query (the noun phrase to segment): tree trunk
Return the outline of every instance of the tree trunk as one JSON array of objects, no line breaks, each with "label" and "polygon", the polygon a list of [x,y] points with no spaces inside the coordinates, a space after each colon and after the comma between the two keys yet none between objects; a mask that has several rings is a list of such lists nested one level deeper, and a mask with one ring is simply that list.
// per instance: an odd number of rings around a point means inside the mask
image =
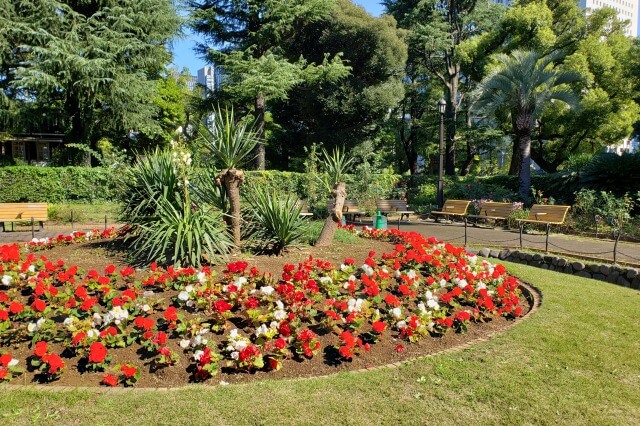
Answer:
[{"label": "tree trunk", "polygon": [[458,104],[457,104],[459,79],[457,71],[450,71],[449,78],[448,89],[449,93],[446,100],[445,133],[445,174],[449,176],[455,176],[455,165],[456,161],[455,148],[455,140],[457,129],[456,125]]},{"label": "tree trunk", "polygon": [[475,148],[472,141],[468,140],[467,143],[467,154],[465,162],[461,170],[460,175],[465,176],[469,174],[473,165],[476,153]]},{"label": "tree trunk", "polygon": [[220,172],[218,179],[224,184],[229,201],[229,209],[225,218],[225,220],[232,230],[233,241],[236,246],[240,246],[241,242],[241,221],[240,198],[240,187],[244,180],[244,174],[242,170],[232,169],[225,169]]},{"label": "tree trunk", "polygon": [[329,213],[329,215],[325,221],[322,231],[316,242],[315,246],[331,246],[335,233],[342,218],[342,211],[345,199],[346,199],[346,184],[343,182],[338,182],[332,191],[332,197],[335,201],[333,209]]},{"label": "tree trunk", "polygon": [[255,108],[256,132],[259,140],[255,149],[255,165],[257,170],[265,170],[265,148],[264,144],[265,136],[265,97],[260,93],[256,98],[255,103]]},{"label": "tree trunk", "polygon": [[520,172],[520,168],[522,163],[522,155],[521,149],[518,142],[517,135],[516,139],[513,144],[512,155],[511,161],[509,169],[508,174],[514,176],[518,176]]},{"label": "tree trunk", "polygon": [[517,144],[519,148],[521,157],[521,162],[519,176],[519,193],[523,201],[528,201],[531,197],[531,128],[522,128],[518,133],[517,138]]}]

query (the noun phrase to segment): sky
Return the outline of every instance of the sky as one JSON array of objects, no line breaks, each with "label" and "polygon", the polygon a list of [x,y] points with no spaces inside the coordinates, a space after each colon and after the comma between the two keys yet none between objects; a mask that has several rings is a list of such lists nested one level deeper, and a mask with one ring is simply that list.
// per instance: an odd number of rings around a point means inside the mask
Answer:
[{"label": "sky", "polygon": [[[183,40],[176,40],[173,44],[174,59],[172,65],[178,66],[179,71],[186,67],[187,67],[192,75],[196,74],[198,69],[203,67],[207,64],[195,54],[193,49],[198,39],[197,36],[191,34]],[[374,16],[380,16],[383,12],[383,7],[380,3],[381,0],[351,0],[355,3],[364,7],[367,12]]]}]

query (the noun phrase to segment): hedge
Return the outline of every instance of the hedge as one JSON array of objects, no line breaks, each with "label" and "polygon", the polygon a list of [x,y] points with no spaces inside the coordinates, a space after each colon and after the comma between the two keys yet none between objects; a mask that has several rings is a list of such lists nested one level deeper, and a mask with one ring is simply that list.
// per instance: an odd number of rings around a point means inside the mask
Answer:
[{"label": "hedge", "polygon": [[110,201],[114,199],[115,190],[114,175],[115,169],[76,167],[45,167],[23,166],[0,167],[0,202],[38,202],[61,203],[70,201],[83,202]]}]

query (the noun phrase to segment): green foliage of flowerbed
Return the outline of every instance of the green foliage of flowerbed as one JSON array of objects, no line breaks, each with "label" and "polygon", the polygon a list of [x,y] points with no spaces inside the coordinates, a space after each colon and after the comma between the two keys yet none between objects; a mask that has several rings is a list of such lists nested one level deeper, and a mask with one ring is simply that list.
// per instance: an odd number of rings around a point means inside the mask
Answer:
[{"label": "green foliage of flowerbed", "polygon": [[640,296],[636,291],[583,278],[564,275],[527,266],[505,263],[509,271],[541,289],[545,299],[538,312],[523,323],[490,341],[453,354],[437,356],[398,367],[355,374],[342,374],[326,378],[282,382],[267,380],[251,384],[215,387],[197,386],[170,392],[149,392],[101,393],[89,391],[47,392],[26,389],[4,392],[0,413],[8,424],[108,423],[112,424],[151,423],[170,418],[176,423],[211,424],[292,424],[309,423],[365,425],[375,423],[413,424],[417,423],[440,424],[635,424],[640,415],[640,360],[637,356],[640,330],[636,325],[637,306]]}]

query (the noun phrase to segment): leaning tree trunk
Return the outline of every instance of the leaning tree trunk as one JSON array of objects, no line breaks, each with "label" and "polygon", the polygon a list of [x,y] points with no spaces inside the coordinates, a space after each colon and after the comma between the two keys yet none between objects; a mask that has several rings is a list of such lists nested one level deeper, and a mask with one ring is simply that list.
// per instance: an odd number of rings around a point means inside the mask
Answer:
[{"label": "leaning tree trunk", "polygon": [[225,169],[220,172],[218,178],[225,187],[229,201],[229,208],[225,220],[232,230],[233,240],[234,244],[238,247],[241,243],[241,223],[240,200],[240,187],[244,180],[244,174],[242,170],[232,169]]},{"label": "leaning tree trunk", "polygon": [[343,181],[335,184],[334,188],[331,193],[332,197],[335,201],[333,209],[329,213],[329,215],[326,220],[320,235],[315,245],[318,246],[327,246],[331,245],[334,236],[342,217],[342,211],[346,195],[346,185]]}]

